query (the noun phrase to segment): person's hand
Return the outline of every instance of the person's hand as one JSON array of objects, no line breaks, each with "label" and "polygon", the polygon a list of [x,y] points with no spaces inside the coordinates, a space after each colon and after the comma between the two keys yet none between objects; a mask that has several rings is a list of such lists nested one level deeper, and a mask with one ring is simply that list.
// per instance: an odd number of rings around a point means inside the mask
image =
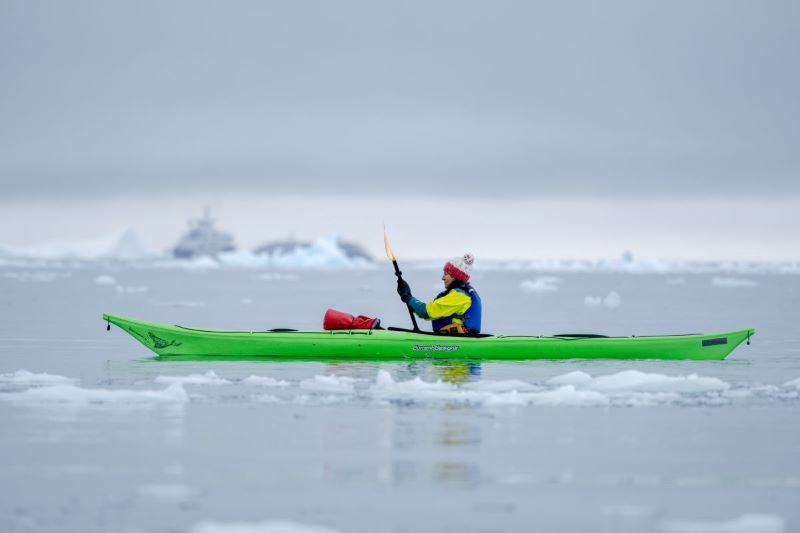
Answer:
[{"label": "person's hand", "polygon": [[397,292],[400,296],[400,298],[404,303],[408,301],[411,297],[411,290],[409,284],[404,280],[398,278],[397,288]]}]

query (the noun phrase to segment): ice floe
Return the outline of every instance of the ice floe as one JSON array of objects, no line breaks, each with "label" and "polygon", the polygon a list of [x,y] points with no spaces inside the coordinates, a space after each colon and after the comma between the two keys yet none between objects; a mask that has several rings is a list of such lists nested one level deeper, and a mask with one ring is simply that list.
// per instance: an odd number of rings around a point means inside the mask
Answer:
[{"label": "ice floe", "polygon": [[[424,406],[457,403],[494,408],[508,406],[622,407],[685,406],[722,406],[739,404],[743,402],[800,401],[800,378],[778,385],[747,383],[732,384],[716,377],[691,374],[668,375],[631,369],[597,376],[578,370],[564,373],[545,380],[532,382],[516,379],[453,382],[441,380],[427,381],[418,375],[400,380],[384,369],[379,369],[374,379],[335,375],[318,375],[295,382],[264,376],[252,375],[242,379],[225,379],[212,372],[179,376],[157,376],[154,382],[169,385],[165,390],[88,389],[77,386],[75,379],[48,374],[34,374],[24,370],[0,375],[0,400],[27,404],[106,405],[137,405],[218,401],[251,402],[255,404],[291,403],[307,406],[355,402],[384,402]],[[221,393],[206,391],[203,395],[189,396],[183,387],[190,386],[227,386]]]},{"label": "ice floe", "polygon": [[615,291],[610,291],[605,297],[595,296],[586,296],[584,299],[584,304],[588,307],[597,307],[604,306],[610,309],[614,309],[620,306],[622,302],[621,296]]},{"label": "ice floe", "polygon": [[157,383],[173,384],[192,385],[226,385],[231,383],[230,381],[219,377],[214,371],[209,371],[204,374],[193,374],[185,376],[157,376],[154,381]]},{"label": "ice floe", "polygon": [[180,383],[173,384],[163,390],[128,390],[124,389],[84,388],[77,385],[79,379],[45,373],[33,373],[26,370],[19,370],[15,372],[0,375],[0,400],[16,404],[34,406],[54,406],[62,405],[72,407],[102,406],[137,407],[161,404],[185,404],[190,400]]},{"label": "ice floe", "polygon": [[547,384],[564,385],[570,384],[579,387],[605,392],[631,391],[646,392],[662,392],[697,393],[723,391],[730,388],[729,384],[717,378],[709,377],[701,377],[696,374],[691,374],[687,376],[669,376],[661,374],[643,372],[635,370],[625,370],[615,374],[593,378],[585,372],[575,371],[549,379]]},{"label": "ice floe", "polygon": [[300,381],[300,388],[306,390],[320,392],[351,394],[355,391],[354,383],[356,379],[349,377],[341,377],[333,375],[317,375],[312,379],[308,379]]},{"label": "ice floe", "polygon": [[277,520],[269,520],[261,522],[226,522],[204,521],[195,525],[190,533],[338,533],[337,530],[322,526],[305,524],[293,521]]},{"label": "ice floe", "polygon": [[757,282],[749,279],[729,277],[718,277],[716,276],[712,278],[711,283],[712,287],[725,288],[751,288],[757,286]]},{"label": "ice floe", "polygon": [[58,404],[78,407],[95,406],[112,406],[133,407],[160,404],[183,404],[189,401],[187,394],[180,383],[175,383],[163,390],[90,389],[72,385],[55,385],[28,389],[20,392],[6,393],[0,394],[0,399],[15,403],[37,405]]},{"label": "ice floe", "polygon": [[242,381],[244,384],[270,387],[289,387],[289,382],[285,380],[279,380],[275,378],[267,376],[260,376],[252,375],[248,377],[243,379]]},{"label": "ice floe", "polygon": [[148,287],[144,286],[130,286],[116,285],[115,289],[117,294],[121,295],[130,294],[144,294],[148,292]]},{"label": "ice floe", "polygon": [[139,285],[127,286],[117,282],[117,280],[112,276],[105,274],[103,275],[98,275],[93,282],[98,285],[105,286],[114,287],[114,289],[118,295],[139,294],[146,294],[150,289],[146,286]]},{"label": "ice floe", "polygon": [[467,389],[472,390],[491,392],[507,392],[515,390],[520,391],[540,390],[542,387],[520,380],[512,379],[514,380],[484,380],[464,383],[462,386]]},{"label": "ice floe", "polygon": [[670,520],[663,523],[661,529],[662,533],[782,533],[785,529],[786,522],[782,517],[772,514],[754,514],[745,514],[733,519],[719,521],[705,520]]},{"label": "ice floe", "polygon": [[74,384],[80,380],[73,378],[45,373],[35,373],[22,369],[11,373],[0,374],[0,383],[4,383],[25,386],[47,385],[66,384]]},{"label": "ice floe", "polygon": [[31,246],[16,246],[0,245],[0,252],[7,256],[25,259],[54,260],[74,259],[79,260],[136,260],[154,256],[142,243],[135,231],[129,228],[107,237],[89,240],[71,241],[53,241]]},{"label": "ice floe", "polygon": [[[182,259],[164,258],[152,263],[152,266],[167,268],[183,268],[195,270],[201,270],[227,268],[234,269],[316,270],[366,269],[375,267],[373,262],[365,258],[349,256],[336,235],[319,238],[307,245],[295,247],[290,250],[276,250],[270,253],[260,253],[244,250],[221,253],[214,257],[201,257],[189,260]],[[298,279],[296,275],[291,273],[283,273],[264,277],[262,281],[294,281]]]},{"label": "ice floe", "polygon": [[515,391],[490,395],[483,399],[483,403],[488,406],[501,406],[512,405],[524,406],[528,405],[539,406],[563,406],[580,407],[603,406],[607,405],[611,402],[608,397],[600,393],[589,390],[580,390],[572,385],[566,385],[553,389],[540,392],[523,393]]},{"label": "ice floe", "polygon": [[260,394],[253,398],[256,402],[263,403],[280,403],[283,401],[276,396],[268,394]]},{"label": "ice floe", "polygon": [[23,271],[21,272],[11,271],[2,273],[3,278],[11,279],[15,281],[23,282],[44,283],[50,283],[71,277],[71,272],[47,271]]},{"label": "ice floe", "polygon": [[790,387],[793,388],[800,389],[800,378],[798,378],[787,382],[782,386],[786,387]]},{"label": "ice floe", "polygon": [[553,292],[557,291],[563,282],[561,278],[550,276],[541,276],[531,280],[523,280],[520,284],[520,288],[523,292],[537,294]]},{"label": "ice floe", "polygon": [[[752,275],[775,274],[800,274],[800,262],[763,262],[741,261],[710,261],[706,262],[647,259],[624,258],[620,259],[596,259],[574,260],[554,259],[523,261],[481,261],[480,270],[523,271],[550,273],[581,273],[600,272],[638,274],[736,274]],[[429,269],[442,268],[439,262],[425,262],[416,266]]]}]

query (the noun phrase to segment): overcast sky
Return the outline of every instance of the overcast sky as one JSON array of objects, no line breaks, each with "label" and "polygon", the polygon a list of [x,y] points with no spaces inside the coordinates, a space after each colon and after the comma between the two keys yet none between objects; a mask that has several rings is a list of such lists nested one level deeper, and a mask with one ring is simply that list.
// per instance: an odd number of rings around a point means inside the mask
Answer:
[{"label": "overcast sky", "polygon": [[[613,199],[624,210],[655,201],[722,203],[749,200],[754,211],[770,216],[770,201],[800,199],[800,1],[547,2],[391,2],[26,1],[4,0],[0,5],[0,208],[6,212],[0,241],[70,236],[68,228],[88,225],[94,213],[83,210],[85,220],[53,224],[50,233],[25,228],[57,206],[67,209],[112,202],[131,212],[130,226],[146,226],[132,199],[152,197],[180,199],[186,192],[213,200],[220,194],[290,198],[294,195],[342,193],[340,207],[366,193],[387,202],[395,195],[416,197],[432,209],[415,213],[413,200],[406,209],[409,216],[432,219],[437,200],[457,212],[459,196],[480,212],[480,201],[501,206],[504,199],[563,202],[573,197]],[[786,237],[775,251],[798,244],[784,226],[763,228]],[[289,233],[291,224],[285,220],[264,235]]]}]

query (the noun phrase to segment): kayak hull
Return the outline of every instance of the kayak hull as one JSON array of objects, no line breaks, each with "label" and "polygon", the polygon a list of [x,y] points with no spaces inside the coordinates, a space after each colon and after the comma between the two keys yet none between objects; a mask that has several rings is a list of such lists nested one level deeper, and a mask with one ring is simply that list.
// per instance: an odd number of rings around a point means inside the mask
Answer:
[{"label": "kayak hull", "polygon": [[127,332],[158,356],[256,358],[295,359],[386,359],[409,358],[524,360],[529,359],[670,359],[721,360],[756,332],[753,328],[721,333],[638,337],[601,337],[563,336],[553,337],[515,336],[459,337],[389,330],[350,330],[305,332],[283,331],[228,331],[206,330],[142,321],[104,313],[103,319]]}]

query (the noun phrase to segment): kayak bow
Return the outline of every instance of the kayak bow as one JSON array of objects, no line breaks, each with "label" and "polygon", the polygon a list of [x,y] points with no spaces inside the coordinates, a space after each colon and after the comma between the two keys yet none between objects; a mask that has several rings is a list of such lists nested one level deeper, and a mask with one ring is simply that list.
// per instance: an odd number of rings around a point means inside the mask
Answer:
[{"label": "kayak bow", "polygon": [[296,331],[230,331],[206,330],[141,321],[104,313],[103,320],[121,328],[159,356],[198,356],[229,357],[384,359],[411,358],[516,360],[525,359],[668,359],[721,360],[756,332],[753,328],[720,333],[633,337],[608,337],[583,335],[537,336],[496,336],[464,337],[436,335],[405,330],[348,330],[300,332]]}]

